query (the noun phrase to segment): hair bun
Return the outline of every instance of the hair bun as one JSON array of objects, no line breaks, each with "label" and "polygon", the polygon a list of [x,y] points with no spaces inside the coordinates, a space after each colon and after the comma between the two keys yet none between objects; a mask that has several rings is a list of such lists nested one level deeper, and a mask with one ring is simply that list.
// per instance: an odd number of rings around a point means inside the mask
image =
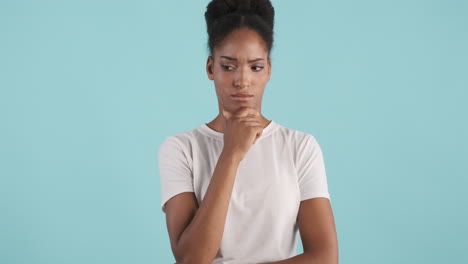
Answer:
[{"label": "hair bun", "polygon": [[250,15],[258,15],[272,30],[274,25],[274,8],[269,0],[213,0],[208,4],[207,9],[205,16],[208,25],[212,25],[215,21],[221,17],[231,14]]},{"label": "hair bun", "polygon": [[274,8],[269,0],[212,0],[207,6],[205,14],[205,18],[207,27],[209,53],[213,56],[214,49],[229,33],[238,28],[246,27],[257,32],[264,41],[269,55],[273,45],[273,43]]}]

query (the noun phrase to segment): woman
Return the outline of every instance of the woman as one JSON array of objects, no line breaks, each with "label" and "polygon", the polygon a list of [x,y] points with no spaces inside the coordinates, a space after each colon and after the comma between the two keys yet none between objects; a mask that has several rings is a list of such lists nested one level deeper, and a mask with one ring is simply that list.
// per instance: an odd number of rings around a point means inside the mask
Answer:
[{"label": "woman", "polygon": [[[338,263],[338,245],[321,149],[313,135],[287,128],[261,115],[261,106],[264,89],[271,77],[271,63],[270,56],[273,40],[274,10],[269,0],[258,1],[214,0],[208,4],[205,15],[209,40],[209,53],[206,68],[209,79],[214,81],[220,112],[213,120],[194,129],[168,137],[162,144],[159,151],[159,163],[162,193],[162,209],[165,213],[172,250],[177,263]],[[301,237],[305,253],[295,256],[298,231]]]}]

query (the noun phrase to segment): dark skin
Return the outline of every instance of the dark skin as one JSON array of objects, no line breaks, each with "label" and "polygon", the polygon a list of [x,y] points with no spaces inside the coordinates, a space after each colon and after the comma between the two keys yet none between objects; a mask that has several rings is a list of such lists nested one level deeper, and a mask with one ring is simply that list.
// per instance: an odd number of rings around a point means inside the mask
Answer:
[{"label": "dark skin", "polygon": [[[271,61],[263,39],[256,32],[246,28],[241,28],[232,32],[214,49],[213,56],[209,56],[207,60],[206,70],[209,79],[214,81],[217,96],[218,100],[219,110],[218,116],[207,124],[208,126],[216,131],[223,133],[225,128],[226,120],[223,114],[223,109],[232,115],[243,107],[249,107],[254,109],[260,114],[259,121],[264,128],[272,121],[261,115],[261,109],[262,99],[266,84],[269,82],[271,74]],[[231,95],[236,93],[246,93],[254,95],[251,100],[244,102],[236,101],[231,98]]]},{"label": "dark skin", "polygon": [[[209,79],[214,81],[219,105],[219,113],[217,117],[207,124],[210,128],[225,134],[225,143],[204,199],[199,206],[193,192],[187,192],[176,195],[166,203],[166,219],[172,247],[177,263],[211,263],[220,245],[235,176],[239,163],[266,126],[271,122],[261,114],[261,106],[264,89],[271,77],[271,63],[264,41],[256,32],[246,28],[241,28],[230,33],[215,49],[213,56],[208,57],[206,68]],[[330,202],[327,198],[319,197],[301,201],[297,219],[300,235],[304,249],[304,253],[291,258],[271,263],[284,264],[292,263],[329,264],[338,264],[338,244],[334,218]],[[252,98],[247,101],[237,101],[232,99],[231,95],[239,92],[253,94]]]}]

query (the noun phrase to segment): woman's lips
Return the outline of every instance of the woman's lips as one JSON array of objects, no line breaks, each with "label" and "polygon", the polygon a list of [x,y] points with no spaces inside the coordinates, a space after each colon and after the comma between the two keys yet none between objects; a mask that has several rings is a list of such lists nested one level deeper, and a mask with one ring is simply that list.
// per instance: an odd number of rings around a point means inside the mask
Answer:
[{"label": "woman's lips", "polygon": [[253,96],[231,96],[232,99],[236,101],[247,101],[253,98]]}]

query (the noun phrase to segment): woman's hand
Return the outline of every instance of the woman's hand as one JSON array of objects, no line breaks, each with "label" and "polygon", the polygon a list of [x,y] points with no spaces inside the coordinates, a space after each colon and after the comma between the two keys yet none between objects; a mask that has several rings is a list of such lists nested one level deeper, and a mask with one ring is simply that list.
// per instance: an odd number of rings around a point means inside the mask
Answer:
[{"label": "woman's hand", "polygon": [[263,131],[263,127],[261,124],[261,116],[259,112],[253,108],[249,107],[243,107],[233,114],[223,109],[223,114],[226,120],[226,123],[224,131],[224,145],[223,150],[237,155],[242,160],[251,147],[261,135]]}]

